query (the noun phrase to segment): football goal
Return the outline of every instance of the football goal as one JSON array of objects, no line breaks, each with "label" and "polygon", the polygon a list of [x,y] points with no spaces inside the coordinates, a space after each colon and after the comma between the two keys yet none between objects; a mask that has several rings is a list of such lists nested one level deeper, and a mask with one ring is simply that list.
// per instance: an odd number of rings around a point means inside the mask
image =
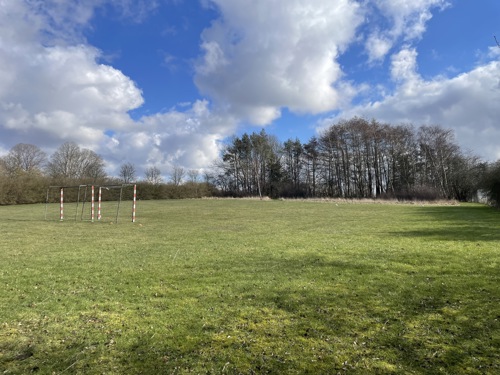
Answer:
[{"label": "football goal", "polygon": [[95,221],[112,222],[117,223],[124,220],[136,222],[136,205],[137,189],[135,184],[122,184],[120,185],[105,185],[101,186],[89,185],[65,186],[49,186],[47,190],[45,210],[45,219],[62,221],[66,220]]}]

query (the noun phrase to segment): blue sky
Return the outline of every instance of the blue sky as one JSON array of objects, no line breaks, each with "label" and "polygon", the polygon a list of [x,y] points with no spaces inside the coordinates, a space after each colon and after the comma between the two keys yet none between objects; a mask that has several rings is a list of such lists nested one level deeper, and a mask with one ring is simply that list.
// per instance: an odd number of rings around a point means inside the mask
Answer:
[{"label": "blue sky", "polygon": [[437,124],[454,130],[456,140],[463,148],[487,160],[500,160],[500,48],[495,44],[494,35],[500,36],[500,2],[495,0],[283,0],[44,0],[6,0],[0,2],[0,156],[18,143],[33,143],[50,154],[65,141],[74,141],[103,155],[109,174],[116,174],[120,164],[132,162],[141,176],[145,168],[156,165],[167,178],[173,166],[203,170],[209,168],[227,140],[234,135],[265,129],[283,141],[296,137],[305,142],[339,119],[360,116],[394,124],[411,123],[415,126]]}]

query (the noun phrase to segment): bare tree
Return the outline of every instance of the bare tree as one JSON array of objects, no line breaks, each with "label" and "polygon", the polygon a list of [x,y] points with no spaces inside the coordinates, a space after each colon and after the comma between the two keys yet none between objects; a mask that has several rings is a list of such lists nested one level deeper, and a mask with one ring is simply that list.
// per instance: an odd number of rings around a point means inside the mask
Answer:
[{"label": "bare tree", "polygon": [[154,166],[147,168],[145,172],[145,177],[147,182],[153,185],[158,185],[162,183],[163,179],[161,175],[161,172],[159,168],[155,166]]},{"label": "bare tree", "polygon": [[292,186],[292,190],[295,194],[299,192],[301,173],[303,167],[304,161],[303,157],[304,149],[302,143],[296,138],[295,140],[289,139],[283,144],[283,162],[285,181]]},{"label": "bare tree", "polygon": [[93,151],[88,149],[81,149],[81,158],[82,178],[91,178],[94,182],[100,179],[105,179],[106,175],[104,168],[104,162],[102,158],[97,154]]},{"label": "bare tree", "polygon": [[7,173],[7,171],[5,162],[4,158],[0,158],[0,176],[8,174]]},{"label": "bare tree", "polygon": [[51,157],[50,161],[47,166],[47,171],[50,176],[54,178],[77,179],[91,179],[95,181],[106,177],[103,159],[97,154],[95,152],[88,149],[82,149],[75,143],[71,142],[67,142],[61,145]]},{"label": "bare tree", "polygon": [[135,166],[131,163],[126,163],[122,165],[121,164],[119,175],[120,179],[125,183],[130,183],[136,180],[136,171]]},{"label": "bare tree", "polygon": [[318,147],[318,141],[316,137],[312,137],[307,144],[303,146],[304,150],[305,168],[305,182],[308,187],[308,196],[316,197],[316,181],[318,166],[318,158],[319,154]]},{"label": "bare tree", "polygon": [[51,156],[51,159],[47,166],[47,170],[50,176],[55,177],[77,178],[81,176],[80,161],[80,149],[76,143],[68,142],[60,146],[58,150]]},{"label": "bare tree", "polygon": [[281,154],[281,147],[280,143],[275,136],[268,135],[263,128],[258,134],[253,132],[250,136],[250,142],[251,146],[250,159],[258,194],[261,200],[263,198],[263,194],[267,194],[271,195],[274,186],[280,172],[281,166],[279,162],[279,154]]},{"label": "bare tree", "polygon": [[188,179],[189,177],[190,182],[195,183],[198,181],[199,171],[195,169],[190,169],[192,170],[189,170],[187,174],[188,174]]},{"label": "bare tree", "polygon": [[185,175],[185,169],[179,166],[174,166],[172,170],[171,179],[172,183],[176,186],[179,186],[181,183]]},{"label": "bare tree", "polygon": [[440,190],[443,197],[450,197],[449,175],[452,170],[452,161],[459,152],[459,146],[455,143],[453,131],[450,129],[444,129],[438,126],[421,126],[418,135],[418,140],[424,167],[424,177],[429,184]]},{"label": "bare tree", "polygon": [[46,154],[37,146],[30,144],[19,143],[13,147],[7,155],[3,158],[4,162],[3,163],[5,168],[10,175],[20,171],[31,173],[32,172],[40,172],[47,161]]}]

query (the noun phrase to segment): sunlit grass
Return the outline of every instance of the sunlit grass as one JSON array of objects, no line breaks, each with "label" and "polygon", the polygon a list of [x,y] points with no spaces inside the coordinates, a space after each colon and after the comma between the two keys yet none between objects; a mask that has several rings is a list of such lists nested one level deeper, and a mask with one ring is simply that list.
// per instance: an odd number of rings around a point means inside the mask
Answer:
[{"label": "sunlit grass", "polygon": [[335,373],[494,374],[499,372],[500,320],[500,213],[481,205],[437,206],[361,204],[306,202],[225,200],[139,201],[137,222],[44,221],[44,205],[0,207],[0,369],[9,374],[41,373],[130,374],[185,373]]}]

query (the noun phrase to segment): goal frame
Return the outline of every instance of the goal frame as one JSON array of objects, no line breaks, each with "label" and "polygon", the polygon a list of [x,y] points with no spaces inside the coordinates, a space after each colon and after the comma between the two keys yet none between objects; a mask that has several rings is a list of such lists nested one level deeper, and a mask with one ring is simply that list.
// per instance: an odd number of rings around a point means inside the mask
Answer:
[{"label": "goal frame", "polygon": [[122,201],[123,189],[127,187],[133,187],[133,191],[131,217],[131,222],[136,223],[137,184],[123,184],[119,185],[84,185],[62,186],[49,186],[47,189],[45,209],[45,221],[47,219],[50,191],[54,189],[59,189],[59,221],[64,221],[65,216],[64,211],[64,190],[72,188],[73,189],[78,188],[78,192],[76,202],[76,208],[74,217],[74,221],[77,221],[78,212],[82,189],[85,188],[84,193],[84,197],[82,202],[81,221],[83,221],[83,214],[87,197],[88,188],[90,187],[91,191],[91,222],[94,222],[96,218],[95,211],[96,201],[95,203],[96,189],[97,191],[97,221],[100,221],[102,217],[102,189],[120,189],[120,191],[115,218],[115,222],[118,222],[119,213]]},{"label": "goal frame", "polygon": [[96,220],[101,222],[102,216],[102,196],[103,190],[120,189],[118,202],[117,205],[115,217],[115,222],[118,223],[120,209],[122,204],[123,198],[123,189],[127,187],[133,187],[132,206],[131,214],[132,214],[131,220],[134,224],[136,221],[136,212],[137,190],[137,184],[123,184],[119,185],[105,185],[97,186],[93,187],[93,191],[92,194],[94,203],[95,201],[95,194],[97,194],[97,219],[95,216],[95,210],[93,210],[92,217],[92,221]]}]

